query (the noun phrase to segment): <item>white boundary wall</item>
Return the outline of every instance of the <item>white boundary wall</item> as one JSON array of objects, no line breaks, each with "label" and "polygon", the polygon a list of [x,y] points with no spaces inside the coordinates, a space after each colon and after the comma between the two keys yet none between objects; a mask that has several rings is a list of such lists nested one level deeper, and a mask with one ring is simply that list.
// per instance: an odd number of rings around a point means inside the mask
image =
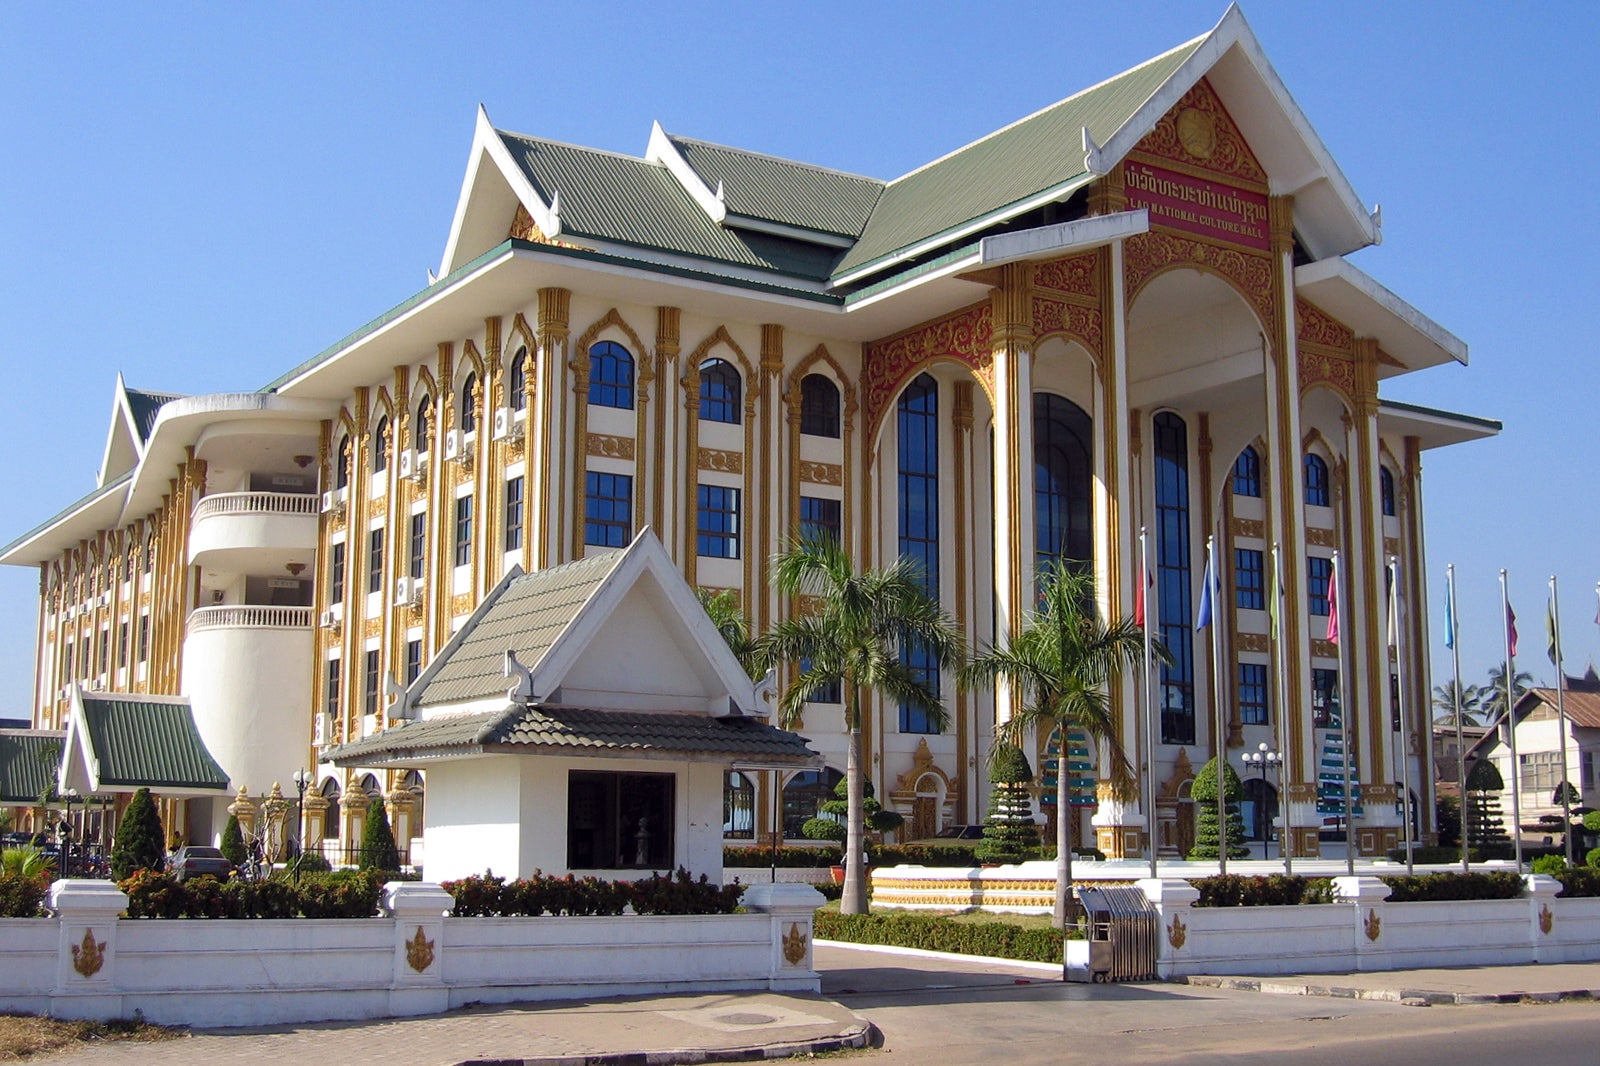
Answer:
[{"label": "white boundary wall", "polygon": [[437,885],[401,882],[386,886],[381,916],[368,919],[136,920],[120,918],[127,896],[108,882],[64,880],[52,886],[50,919],[0,919],[0,1010],[97,1019],[141,1015],[151,1022],[212,1027],[431,1014],[474,1002],[511,1002],[677,992],[753,990],[818,993],[821,980],[812,963],[812,917],[823,898],[807,885],[752,885],[744,896],[745,915],[487,918],[446,918],[453,899]]}]

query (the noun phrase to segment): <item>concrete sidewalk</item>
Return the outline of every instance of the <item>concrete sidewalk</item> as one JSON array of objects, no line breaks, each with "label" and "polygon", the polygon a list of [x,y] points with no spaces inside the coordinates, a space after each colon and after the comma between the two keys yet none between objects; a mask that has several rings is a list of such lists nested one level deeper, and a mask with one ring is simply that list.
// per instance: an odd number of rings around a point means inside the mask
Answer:
[{"label": "concrete sidewalk", "polygon": [[50,1066],[128,1064],[143,1066],[187,1066],[193,1063],[319,1062],[324,1063],[401,1062],[416,1066],[620,1064],[739,1062],[868,1046],[875,1034],[867,1021],[838,1003],[821,997],[756,993],[642,997],[598,1001],[470,1007],[427,1017],[194,1031],[174,1040],[151,1043],[110,1043],[49,1058]]},{"label": "concrete sidewalk", "polygon": [[1376,1000],[1412,1005],[1455,1005],[1600,999],[1600,963],[1542,964],[1406,970],[1337,974],[1261,976],[1190,976],[1182,982],[1201,987],[1290,995]]}]

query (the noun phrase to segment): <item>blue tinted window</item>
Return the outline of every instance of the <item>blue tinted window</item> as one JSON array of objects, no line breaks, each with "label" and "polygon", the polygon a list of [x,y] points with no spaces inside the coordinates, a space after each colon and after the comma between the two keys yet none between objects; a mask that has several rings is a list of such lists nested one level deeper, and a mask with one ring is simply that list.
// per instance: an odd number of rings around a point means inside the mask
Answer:
[{"label": "blue tinted window", "polygon": [[610,341],[601,341],[590,348],[589,404],[631,410],[634,405],[634,361],[629,352],[620,345]]},{"label": "blue tinted window", "polygon": [[827,539],[837,543],[841,535],[841,501],[833,499],[804,496],[800,497],[800,538],[806,541]]},{"label": "blue tinted window", "polygon": [[1089,415],[1073,403],[1055,394],[1036,393],[1033,403],[1035,475],[1036,565],[1069,560],[1086,566],[1092,560],[1093,546],[1091,481],[1092,477],[1092,427]]},{"label": "blue tinted window", "polygon": [[477,379],[475,373],[469,372],[465,377],[460,394],[459,419],[459,430],[464,434],[476,432],[478,418],[476,391]]},{"label": "blue tinted window", "polygon": [[1253,446],[1247,446],[1237,457],[1233,470],[1233,491],[1235,495],[1258,498],[1261,496],[1260,467],[1259,457]]},{"label": "blue tinted window", "polygon": [[[842,680],[835,678],[821,685],[813,691],[808,702],[828,704],[842,704]],[[801,675],[804,676],[810,673],[810,660],[802,659],[799,666]]]},{"label": "blue tinted window", "polygon": [[1240,548],[1235,550],[1236,606],[1243,609],[1263,610],[1265,606],[1264,597],[1264,556],[1261,550]]},{"label": "blue tinted window", "polygon": [[699,416],[700,420],[733,424],[739,424],[742,392],[739,374],[732,365],[721,359],[710,359],[700,366],[700,403]]},{"label": "blue tinted window", "polygon": [[1267,669],[1266,664],[1250,663],[1239,663],[1238,671],[1240,719],[1242,724],[1264,725],[1269,723]]},{"label": "blue tinted window", "polygon": [[699,485],[697,491],[697,554],[701,556],[731,559],[739,559],[739,489],[712,485]]},{"label": "blue tinted window", "polygon": [[1380,467],[1380,492],[1382,513],[1386,516],[1395,516],[1397,512],[1394,475],[1388,467]]},{"label": "blue tinted window", "polygon": [[455,498],[455,540],[454,561],[456,566],[464,566],[470,564],[471,558],[473,527],[473,496],[466,495]]},{"label": "blue tinted window", "polygon": [[818,374],[809,374],[801,381],[801,409],[800,430],[802,434],[838,439],[840,435],[840,397],[838,387],[826,376]]},{"label": "blue tinted window", "polygon": [[[897,410],[899,533],[899,552],[921,564],[926,590],[936,598],[939,590],[938,543],[939,527],[938,490],[938,392],[935,380],[923,373],[902,394]],[[939,690],[939,673],[930,650],[917,644],[902,649],[902,660],[913,676],[937,694]],[[921,709],[902,704],[899,714],[900,733],[937,733],[930,716]]]},{"label": "blue tinted window", "polygon": [[527,358],[527,348],[521,347],[514,356],[510,366],[508,389],[508,400],[510,408],[514,411],[526,410],[527,398],[526,380]]},{"label": "blue tinted window", "polygon": [[1304,460],[1304,482],[1305,504],[1315,506],[1329,506],[1330,497],[1328,468],[1325,461],[1319,456],[1307,453]]},{"label": "blue tinted window", "polygon": [[605,547],[622,547],[629,543],[632,534],[631,511],[631,476],[590,471],[586,475],[585,543]]},{"label": "blue tinted window", "polygon": [[1328,592],[1332,570],[1332,561],[1328,558],[1312,556],[1307,559],[1309,611],[1313,615],[1326,616],[1329,612]]},{"label": "blue tinted window", "polygon": [[1173,659],[1161,667],[1161,742],[1187,745],[1195,742],[1195,723],[1189,517],[1189,476],[1186,425],[1178,415],[1164,411],[1153,418],[1157,543],[1157,590],[1160,634]]}]

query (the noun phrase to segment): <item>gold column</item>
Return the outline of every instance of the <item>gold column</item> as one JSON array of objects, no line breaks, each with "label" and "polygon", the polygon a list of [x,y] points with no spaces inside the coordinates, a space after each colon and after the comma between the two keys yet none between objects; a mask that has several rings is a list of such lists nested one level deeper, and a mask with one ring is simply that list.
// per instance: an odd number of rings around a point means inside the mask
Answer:
[{"label": "gold column", "polygon": [[675,438],[673,434],[676,411],[670,384],[673,378],[680,349],[680,308],[661,306],[656,308],[655,356],[657,364],[657,377],[661,384],[653,444],[654,460],[651,466],[650,514],[652,524],[658,537],[670,552],[674,539],[667,525],[667,489],[665,474],[668,464],[668,441]]},{"label": "gold column", "polygon": [[528,497],[534,516],[532,570],[545,569],[567,558],[562,543],[561,503],[567,490],[563,452],[565,437],[563,417],[565,364],[569,337],[570,291],[560,288],[545,288],[538,291],[538,336],[536,363],[539,402],[537,412],[537,449],[529,442],[529,469],[539,471],[539,492],[529,492]]},{"label": "gold column", "polygon": [[432,517],[429,541],[433,563],[433,580],[430,586],[431,595],[430,658],[440,650],[450,637],[454,595],[454,537],[456,464],[446,463],[443,457],[443,439],[455,423],[455,404],[453,400],[454,348],[450,342],[437,344],[437,362],[434,413],[434,441],[430,466]]},{"label": "gold column", "polygon": [[785,422],[778,417],[784,352],[784,331],[781,325],[764,323],[761,327],[761,348],[759,362],[761,381],[759,437],[754,426],[746,440],[758,441],[760,470],[758,483],[769,495],[758,507],[751,490],[756,482],[752,475],[753,456],[747,455],[745,463],[745,494],[741,506],[747,515],[754,511],[754,533],[747,542],[746,559],[750,617],[756,633],[763,633],[770,627],[773,617],[773,595],[769,586],[769,561],[778,544],[774,532],[783,517],[778,503],[784,495],[776,490],[775,462],[779,449],[779,435]]},{"label": "gold column", "polygon": [[698,419],[700,383],[699,366],[689,366],[680,381],[683,391],[684,445],[682,453],[682,495],[675,509],[682,527],[682,555],[680,563],[686,578],[692,586],[697,583],[697,558],[696,497],[699,448],[698,437],[699,430]]}]

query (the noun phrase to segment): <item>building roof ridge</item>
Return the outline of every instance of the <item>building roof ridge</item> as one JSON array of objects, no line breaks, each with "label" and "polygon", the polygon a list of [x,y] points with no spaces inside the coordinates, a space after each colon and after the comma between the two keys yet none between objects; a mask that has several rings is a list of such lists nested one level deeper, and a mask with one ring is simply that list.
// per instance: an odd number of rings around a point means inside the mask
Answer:
[{"label": "building roof ridge", "polygon": [[885,180],[840,169],[802,161],[745,148],[668,132],[666,136],[671,140],[740,154],[816,172],[852,179],[880,186],[888,184]]}]

